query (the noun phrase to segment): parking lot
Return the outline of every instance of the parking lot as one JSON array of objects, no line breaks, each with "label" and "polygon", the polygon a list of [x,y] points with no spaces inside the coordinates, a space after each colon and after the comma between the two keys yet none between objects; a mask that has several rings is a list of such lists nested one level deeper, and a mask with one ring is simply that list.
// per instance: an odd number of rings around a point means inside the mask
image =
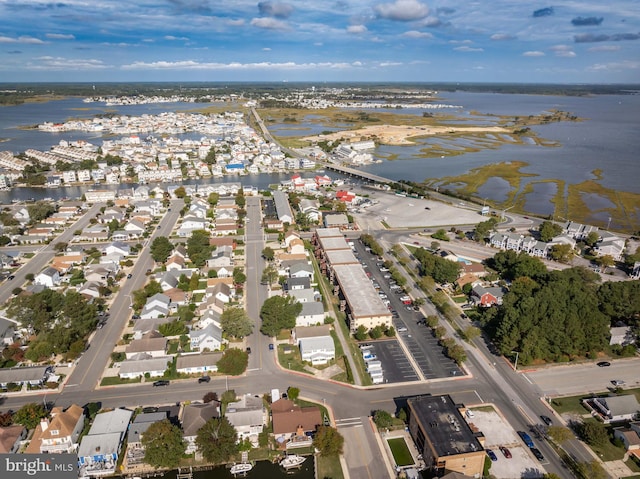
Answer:
[{"label": "parking lot", "polygon": [[[390,278],[384,278],[389,272],[381,270],[381,262],[370,253],[366,252],[364,245],[359,241],[355,241],[354,245],[357,255],[374,284],[379,285],[379,292],[385,296],[385,300],[389,301],[391,310],[396,312],[393,322],[398,337],[402,339],[424,379],[446,378],[464,374],[455,362],[444,355],[443,350],[429,328],[425,325],[417,323],[423,318],[421,313],[402,303],[400,299],[404,293],[399,290],[392,290],[390,286]],[[418,374],[414,379],[403,379],[410,377],[404,365],[387,378],[387,370],[394,371],[393,356],[389,354],[390,361],[385,360],[382,353],[376,354],[382,363],[385,378],[385,382],[407,381],[420,379]],[[397,350],[396,355],[401,354],[411,370],[416,373],[400,345],[396,343]]]},{"label": "parking lot", "polygon": [[[527,478],[539,478],[546,472],[542,468],[540,462],[536,460],[511,426],[496,410],[489,406],[484,406],[479,408],[470,408],[474,416],[466,419],[472,429],[475,427],[485,435],[485,449],[491,449],[495,454],[497,460],[492,462],[490,474],[498,479]],[[501,446],[506,448],[512,457],[508,458],[500,450]]]},{"label": "parking lot", "polygon": [[370,350],[377,357],[376,359],[381,362],[384,375],[385,383],[395,383],[409,381],[417,381],[419,378],[405,354],[400,345],[396,339],[389,339],[380,341],[364,343],[371,346]]}]

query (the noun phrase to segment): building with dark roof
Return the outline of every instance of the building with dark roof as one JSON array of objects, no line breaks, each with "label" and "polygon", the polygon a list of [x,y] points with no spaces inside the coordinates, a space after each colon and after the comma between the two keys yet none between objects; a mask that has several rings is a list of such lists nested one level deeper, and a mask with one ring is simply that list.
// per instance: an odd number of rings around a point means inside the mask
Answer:
[{"label": "building with dark roof", "polygon": [[485,455],[483,444],[484,438],[481,433],[474,433],[464,419],[460,411],[463,406],[455,404],[449,395],[440,396],[418,396],[407,400],[409,411],[409,430],[424,461],[427,468],[439,476],[452,472],[457,472],[472,477],[482,477]]}]

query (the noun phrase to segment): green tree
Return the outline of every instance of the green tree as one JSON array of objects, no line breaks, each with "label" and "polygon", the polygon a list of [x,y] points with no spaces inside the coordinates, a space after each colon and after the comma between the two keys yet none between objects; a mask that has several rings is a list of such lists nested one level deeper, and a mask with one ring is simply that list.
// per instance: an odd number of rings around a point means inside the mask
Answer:
[{"label": "green tree", "polygon": [[540,240],[544,242],[548,242],[555,237],[561,234],[563,230],[561,226],[555,223],[548,221],[544,221],[539,227]]},{"label": "green tree", "polygon": [[597,232],[593,231],[592,230],[587,236],[584,241],[589,247],[594,247],[599,240],[600,240],[600,236]]},{"label": "green tree", "polygon": [[198,431],[196,439],[196,444],[199,450],[207,461],[214,464],[223,463],[229,461],[232,457],[238,453],[237,436],[235,428],[224,416],[220,418],[213,418],[206,422]]},{"label": "green tree", "polygon": [[438,230],[430,236],[433,238],[439,240],[448,242],[450,240],[445,229],[438,229]]},{"label": "green tree", "polygon": [[313,442],[314,447],[320,451],[320,455],[325,457],[330,456],[335,456],[341,454],[343,450],[344,440],[343,436],[335,428],[328,426],[320,425],[317,429]]},{"label": "green tree", "polygon": [[235,197],[235,201],[236,205],[240,208],[244,208],[246,204],[246,200],[242,189],[240,189],[236,195]]},{"label": "green tree", "polygon": [[38,403],[27,403],[18,410],[13,416],[13,423],[24,425],[23,426],[28,429],[34,429],[39,424],[41,419],[47,416],[47,412],[43,405]]},{"label": "green tree", "polygon": [[186,190],[185,190],[184,186],[179,186],[174,192],[174,196],[177,198],[181,198],[179,199],[185,198],[186,194]]},{"label": "green tree", "polygon": [[188,333],[188,329],[185,324],[185,323],[179,320],[175,320],[168,323],[162,324],[158,327],[158,331],[165,337],[174,336],[179,336]]},{"label": "green tree", "polygon": [[172,253],[174,246],[168,238],[164,236],[157,236],[153,241],[150,247],[150,252],[153,259],[158,263],[164,263]]},{"label": "green tree", "polygon": [[246,370],[248,363],[248,355],[246,352],[236,348],[227,348],[217,363],[219,373],[235,376],[242,374]]},{"label": "green tree", "polygon": [[292,297],[273,296],[264,302],[260,312],[262,323],[261,332],[268,336],[275,336],[283,329],[290,329],[295,327],[296,318],[302,310],[302,304],[298,302]]},{"label": "green tree", "polygon": [[278,271],[274,266],[270,265],[263,270],[261,277],[261,284],[267,284],[270,286],[277,281],[279,276]]},{"label": "green tree", "polygon": [[600,256],[596,257],[594,261],[602,268],[602,273],[606,272],[607,268],[608,268],[615,265],[615,259],[610,255],[602,255],[604,256]]},{"label": "green tree", "polygon": [[478,224],[474,230],[473,234],[475,241],[480,242],[489,237],[490,233],[495,230],[495,227],[497,223],[497,218],[491,218],[487,220]]},{"label": "green tree", "polygon": [[52,215],[56,210],[56,208],[54,204],[44,201],[39,201],[34,204],[27,205],[27,210],[29,214],[30,222],[36,223],[41,221]]},{"label": "green tree", "polygon": [[606,427],[603,423],[596,421],[589,421],[582,424],[581,431],[581,435],[588,444],[592,446],[603,446],[609,442],[609,438]]},{"label": "green tree", "polygon": [[144,448],[144,461],[155,468],[176,468],[180,463],[182,456],[185,452],[186,448],[186,444],[183,438],[181,429],[177,426],[172,424],[168,419],[153,423],[142,435],[141,442]]},{"label": "green tree", "polygon": [[219,194],[215,192],[211,192],[208,197],[208,203],[212,206],[216,206],[219,200]]},{"label": "green tree", "polygon": [[373,417],[374,422],[379,429],[389,429],[393,424],[393,418],[391,414],[384,410],[375,410]]},{"label": "green tree", "polygon": [[354,335],[357,341],[364,341],[367,337],[367,330],[365,326],[364,325],[360,325],[356,330],[355,334]]},{"label": "green tree", "polygon": [[56,242],[53,246],[54,250],[58,253],[65,251],[68,246],[68,244],[69,243],[60,241],[61,242]]},{"label": "green tree", "polygon": [[574,436],[570,429],[560,426],[551,426],[547,428],[547,433],[558,445],[568,440],[572,440]]},{"label": "green tree", "polygon": [[273,261],[275,257],[275,253],[273,249],[272,248],[267,246],[262,251],[262,256],[265,260],[269,261]]},{"label": "green tree", "polygon": [[556,244],[551,247],[549,254],[553,260],[562,262],[567,264],[573,257],[573,249],[571,245],[567,244]]},{"label": "green tree", "polygon": [[221,326],[227,335],[236,338],[242,338],[251,334],[253,327],[253,323],[246,313],[244,309],[237,307],[232,307],[224,310],[220,318]]},{"label": "green tree", "polygon": [[239,285],[243,285],[246,281],[246,275],[242,267],[235,267],[233,271],[233,276],[234,284]]},{"label": "green tree", "polygon": [[188,240],[186,246],[189,257],[196,267],[201,268],[210,257],[213,248],[210,244],[208,231],[203,230],[196,230]]},{"label": "green tree", "polygon": [[289,386],[287,390],[287,395],[290,400],[296,402],[300,394],[300,389],[296,387],[292,386]]}]

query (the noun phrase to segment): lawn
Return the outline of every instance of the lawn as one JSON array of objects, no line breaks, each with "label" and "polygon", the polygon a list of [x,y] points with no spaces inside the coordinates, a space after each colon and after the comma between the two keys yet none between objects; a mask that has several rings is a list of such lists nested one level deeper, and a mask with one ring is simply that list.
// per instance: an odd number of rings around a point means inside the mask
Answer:
[{"label": "lawn", "polygon": [[316,459],[316,477],[325,478],[339,479],[343,479],[344,477],[339,458],[337,455],[324,457],[317,454]]},{"label": "lawn", "polygon": [[104,386],[119,385],[126,384],[141,383],[141,378],[131,379],[122,379],[116,375],[112,377],[104,377],[101,381],[100,386]]},{"label": "lawn", "polygon": [[409,449],[404,438],[400,437],[401,438],[393,438],[387,440],[395,461],[396,465],[400,467],[412,465],[415,463],[413,459]]}]

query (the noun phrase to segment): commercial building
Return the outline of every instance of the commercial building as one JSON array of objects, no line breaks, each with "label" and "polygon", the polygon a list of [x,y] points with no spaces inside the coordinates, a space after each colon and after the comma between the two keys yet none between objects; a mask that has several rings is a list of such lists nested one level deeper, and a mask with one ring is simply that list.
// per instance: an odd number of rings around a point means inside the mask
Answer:
[{"label": "commercial building", "polygon": [[420,396],[408,399],[407,403],[409,410],[409,430],[418,450],[422,454],[425,466],[438,476],[453,472],[460,473],[470,477],[481,478],[486,455],[483,446],[484,438],[481,433],[474,433],[464,419],[460,411],[464,406],[455,404],[449,395],[440,396]]}]

